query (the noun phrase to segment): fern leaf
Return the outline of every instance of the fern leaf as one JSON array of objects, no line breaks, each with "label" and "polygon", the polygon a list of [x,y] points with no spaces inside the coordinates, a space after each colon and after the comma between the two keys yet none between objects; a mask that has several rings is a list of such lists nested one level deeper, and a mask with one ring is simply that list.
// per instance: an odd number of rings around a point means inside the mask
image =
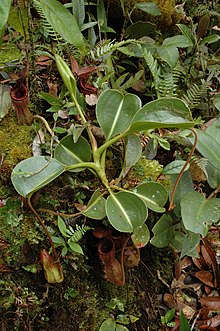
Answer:
[{"label": "fern leaf", "polygon": [[160,83],[158,87],[159,89],[160,97],[177,96],[176,92],[175,92],[177,87],[172,72],[165,72],[161,78]]},{"label": "fern leaf", "polygon": [[[80,226],[77,224],[76,223],[76,228],[74,231],[72,227],[71,228],[71,241],[76,242],[77,242],[82,239],[82,238],[85,234],[88,231],[92,229],[92,228],[83,224],[84,225]],[[70,229],[70,226],[69,227]]]},{"label": "fern leaf", "polygon": [[119,50],[123,51],[123,47],[128,44],[130,44],[135,41],[132,39],[128,39],[130,40],[124,40],[119,42],[115,42],[115,40],[111,41],[107,40],[105,40],[100,43],[96,45],[95,49],[91,51],[91,55],[94,60],[101,60],[105,59],[111,55],[114,51]]},{"label": "fern leaf", "polygon": [[145,60],[145,61],[148,66],[153,78],[156,91],[157,91],[158,97],[160,97],[159,88],[160,82],[161,84],[160,73],[160,68],[157,63],[157,61],[150,52],[145,49],[144,52],[143,56]]},{"label": "fern leaf", "polygon": [[207,91],[210,85],[210,82],[203,80],[201,80],[202,85],[194,84],[192,85],[183,96],[182,99],[190,108],[194,108],[198,106],[201,102],[202,97]]},{"label": "fern leaf", "polygon": [[207,169],[206,171],[206,169],[208,162],[208,160],[204,158],[201,158],[197,160],[196,161],[197,166],[201,169],[208,179]]},{"label": "fern leaf", "polygon": [[40,2],[38,0],[34,0],[34,6],[36,10],[41,18],[41,20],[40,21],[43,28],[48,34],[48,36],[49,36],[54,39],[60,42],[63,42],[63,40],[52,27],[48,22],[42,9]]}]

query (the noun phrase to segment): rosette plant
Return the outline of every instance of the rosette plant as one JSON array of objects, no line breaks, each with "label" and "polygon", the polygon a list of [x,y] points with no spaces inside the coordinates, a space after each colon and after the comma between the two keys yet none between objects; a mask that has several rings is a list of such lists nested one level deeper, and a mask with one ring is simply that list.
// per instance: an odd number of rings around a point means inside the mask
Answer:
[{"label": "rosette plant", "polygon": [[[142,148],[138,133],[149,129],[166,128],[192,128],[194,124],[192,118],[190,110],[186,104],[180,99],[175,97],[166,97],[154,100],[142,106],[140,97],[130,93],[124,95],[117,90],[111,89],[103,91],[98,99],[96,107],[96,118],[105,138],[103,143],[99,147],[90,127],[90,123],[86,118],[85,114],[79,103],[75,78],[67,64],[59,55],[55,54],[55,60],[62,79],[77,110],[81,123],[87,131],[86,135],[75,138],[72,134],[68,134],[58,142],[51,157],[45,156],[37,156],[24,160],[15,166],[11,176],[12,182],[18,193],[29,201],[30,207],[32,194],[41,189],[65,172],[77,172],[88,169],[100,179],[102,189],[95,191],[82,214],[89,218],[98,220],[107,219],[113,228],[121,232],[132,234],[133,239],[138,247],[144,246],[150,237],[148,228],[145,222],[148,216],[148,208],[158,213],[166,212],[164,206],[168,198],[167,190],[159,182],[150,182],[142,183],[133,189],[123,189],[119,183],[127,171],[140,159],[142,152]],[[108,148],[119,141],[123,140],[125,148],[120,177],[108,179],[106,173],[106,156]]]}]

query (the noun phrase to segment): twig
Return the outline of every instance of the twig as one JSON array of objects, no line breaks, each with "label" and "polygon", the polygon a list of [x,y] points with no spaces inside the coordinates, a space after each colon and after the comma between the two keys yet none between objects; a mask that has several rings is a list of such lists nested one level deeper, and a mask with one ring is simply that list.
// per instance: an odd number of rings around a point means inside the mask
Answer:
[{"label": "twig", "polygon": [[184,171],[189,163],[192,156],[195,150],[198,140],[198,136],[194,128],[189,129],[194,133],[195,139],[195,140],[190,153],[183,167],[178,175],[178,176],[174,184],[170,200],[169,209],[168,207],[168,212],[171,212],[175,207],[175,205],[173,203],[177,186],[182,176]]},{"label": "twig", "polygon": [[157,276],[160,281],[170,290],[170,286],[169,285],[162,277],[159,270],[157,270]]},{"label": "twig", "polygon": [[67,214],[59,212],[51,211],[53,210],[42,208],[40,208],[36,211],[41,212],[43,212],[51,214],[56,216],[67,217],[74,217],[78,216],[82,214],[82,212],[79,212],[71,214]]},{"label": "twig", "polygon": [[50,127],[48,123],[42,116],[38,115],[34,115],[33,118],[34,119],[40,119],[44,124],[46,128],[52,137],[53,137],[54,134]]},{"label": "twig", "polygon": [[40,223],[44,230],[50,242],[54,257],[57,262],[59,259],[53,242],[50,234],[47,228],[40,217],[37,212],[34,208],[31,202],[31,197],[32,196],[28,197],[27,202],[29,207]]},{"label": "twig", "polygon": [[207,200],[210,200],[212,198],[217,195],[217,194],[220,190],[220,185],[208,196]]}]

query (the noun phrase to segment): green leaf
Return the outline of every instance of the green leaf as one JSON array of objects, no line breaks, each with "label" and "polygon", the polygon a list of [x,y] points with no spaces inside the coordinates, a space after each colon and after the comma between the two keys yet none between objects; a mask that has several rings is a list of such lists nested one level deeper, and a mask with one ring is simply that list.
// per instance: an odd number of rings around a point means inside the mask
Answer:
[{"label": "green leaf", "polygon": [[115,331],[116,325],[115,320],[113,318],[109,318],[105,320],[102,324],[99,330],[100,331]]},{"label": "green leaf", "polygon": [[50,94],[46,92],[41,91],[39,94],[40,97],[45,100],[51,105],[58,106],[62,107],[63,105],[61,101],[58,97],[55,97]]},{"label": "green leaf", "polygon": [[176,250],[176,251],[181,252],[182,247],[184,239],[185,239],[186,235],[186,234],[182,232],[182,229],[175,231],[173,240],[171,242],[172,247]]},{"label": "green leaf", "polygon": [[[184,172],[180,179],[178,184],[176,190],[173,203],[174,203],[175,207],[174,210],[175,214],[180,217],[181,215],[181,209],[180,204],[181,200],[185,194],[189,192],[194,190],[193,183],[189,170],[185,172]],[[170,175],[172,183],[172,185],[171,192],[176,180],[178,175]]]},{"label": "green leaf", "polygon": [[147,36],[155,29],[156,25],[152,23],[148,22],[145,22],[139,21],[132,24],[125,30],[125,36],[130,36],[131,38],[138,39],[144,36]]},{"label": "green leaf", "polygon": [[72,98],[76,97],[76,81],[72,72],[65,61],[57,54],[55,54],[55,59],[58,70],[64,83],[70,94]]},{"label": "green leaf", "polygon": [[64,256],[68,253],[68,249],[66,245],[65,245],[62,250],[61,253],[62,256]]},{"label": "green leaf", "polygon": [[143,201],[136,195],[130,192],[119,192],[115,194],[112,193],[107,199],[106,202],[106,213],[109,221],[114,228],[121,232],[127,232],[129,233],[134,231],[134,229],[140,226],[144,223],[147,218],[147,210],[145,205]]},{"label": "green leaf", "polygon": [[177,63],[179,58],[179,54],[178,49],[176,46],[172,45],[168,45],[164,46],[163,45],[159,47],[157,47],[157,52],[161,59],[167,63],[168,63],[170,67],[174,68],[175,67]]},{"label": "green leaf", "polygon": [[10,87],[5,85],[0,84],[0,120],[7,114],[12,107],[12,103],[10,95]]},{"label": "green leaf", "polygon": [[156,4],[152,2],[147,2],[149,3],[139,3],[135,4],[134,8],[137,8],[147,13],[148,14],[152,15],[157,16],[161,15],[161,12],[157,5],[158,4]]},{"label": "green leaf", "polygon": [[[196,129],[196,130],[198,137],[198,141],[196,147],[199,152],[211,163],[213,167],[220,170],[220,142],[216,141],[215,137],[213,137],[208,133],[207,132]],[[189,139],[193,144],[194,142],[194,137]]]},{"label": "green leaf", "polygon": [[55,244],[58,244],[65,245],[65,240],[61,237],[51,236],[52,240]]},{"label": "green leaf", "polygon": [[176,311],[176,309],[174,308],[169,310],[168,310],[165,315],[164,317],[165,321],[165,323],[169,323],[174,318]]},{"label": "green leaf", "polygon": [[186,25],[182,24],[176,24],[182,33],[189,41],[189,42],[193,43],[194,46],[195,44],[195,38],[192,32]]},{"label": "green leaf", "polygon": [[97,7],[97,15],[100,31],[101,32],[105,33],[108,32],[116,32],[113,29],[108,27],[107,24],[106,12],[103,0],[98,0]]},{"label": "green leaf", "polygon": [[[74,143],[72,135],[68,135],[62,139],[55,149],[54,154],[55,159],[67,166],[72,166],[79,163],[89,161],[91,157],[91,152],[89,143],[87,142],[85,138],[81,137],[79,137],[78,142]],[[78,169],[74,169],[71,171],[80,171],[84,169],[76,168]],[[67,169],[70,171],[72,170]]]},{"label": "green leaf", "polygon": [[211,136],[220,144],[220,129],[219,131],[220,123],[220,118],[217,118],[206,130],[205,132]]},{"label": "green leaf", "polygon": [[179,331],[190,331],[191,329],[190,325],[187,319],[181,309],[180,316],[180,326]]},{"label": "green leaf", "polygon": [[220,111],[220,93],[217,93],[213,99],[213,103],[216,108]]},{"label": "green leaf", "polygon": [[2,43],[2,39],[4,32],[5,24],[7,23],[9,15],[12,2],[12,0],[1,0],[0,3],[0,12],[1,16],[0,23],[0,48]]},{"label": "green leaf", "polygon": [[139,70],[134,76],[131,76],[123,85],[122,84],[120,88],[124,90],[125,90],[132,87],[133,86],[138,82],[143,75],[144,71],[143,70]]},{"label": "green leaf", "polygon": [[81,213],[84,215],[92,219],[97,219],[101,220],[102,219],[106,216],[105,205],[105,200],[99,191],[100,190],[96,190],[93,194],[91,198],[88,203],[86,210]]},{"label": "green leaf", "polygon": [[165,208],[161,207],[167,202],[168,196],[167,190],[159,183],[153,182],[149,182],[141,184],[134,189],[133,192],[140,197],[148,208],[156,212],[161,213],[165,211]]},{"label": "green leaf", "polygon": [[58,227],[60,231],[63,235],[63,236],[68,237],[70,236],[68,235],[67,234],[67,228],[65,223],[61,217],[59,215],[58,218]]},{"label": "green leaf", "polygon": [[187,231],[186,234],[185,234],[182,242],[181,253],[180,259],[184,257],[185,256],[189,256],[194,257],[198,256],[198,247],[200,240],[201,239],[199,234],[189,231]]},{"label": "green leaf", "polygon": [[165,97],[150,102],[143,106],[135,115],[132,121],[131,127],[129,128],[129,132],[133,132],[142,131],[149,129],[156,128],[167,128],[172,127],[181,128],[192,127],[193,125],[191,114],[189,109],[187,105],[181,100],[177,98],[173,97]]},{"label": "green leaf", "polygon": [[[164,175],[168,175],[179,174],[186,162],[187,161],[181,160],[176,160],[174,161],[173,161],[166,166],[164,168],[162,172]],[[188,164],[184,171],[188,170],[189,169],[189,165]]]},{"label": "green leaf", "polygon": [[85,50],[85,44],[82,33],[81,33],[76,19],[59,1],[55,0],[49,0],[45,1],[43,0],[39,0],[41,8],[43,12],[46,19],[51,26],[63,39],[76,47],[81,50]]},{"label": "green leaf", "polygon": [[206,37],[205,37],[200,41],[199,45],[211,44],[219,41],[220,40],[220,36],[217,34],[213,34],[208,36]]},{"label": "green leaf", "polygon": [[206,236],[208,231],[208,226],[220,220],[220,199],[215,198],[213,199],[205,199],[203,195],[198,192],[193,191],[186,194],[181,201],[181,210],[182,220],[184,225],[186,229],[195,233],[199,233],[203,236]]},{"label": "green leaf", "polygon": [[155,140],[157,140],[157,141],[162,148],[169,151],[170,149],[170,143],[166,140],[168,139],[161,138],[163,137],[156,136]]},{"label": "green leaf", "polygon": [[105,90],[100,96],[97,103],[96,111],[96,115],[99,123],[104,133],[107,140],[126,130],[129,126],[135,114],[141,107],[141,102],[140,98],[132,94],[126,94],[125,96],[120,92],[116,90]]},{"label": "green leaf", "polygon": [[132,134],[125,138],[125,154],[123,167],[122,171],[123,177],[126,175],[129,170],[139,159],[142,153],[142,147],[141,142],[138,136],[134,134]]},{"label": "green leaf", "polygon": [[116,331],[129,331],[127,327],[123,326],[124,325],[117,324],[116,327]]},{"label": "green leaf", "polygon": [[214,167],[208,162],[205,169],[206,170],[207,178],[208,183],[211,188],[217,188],[220,184],[220,170],[219,170]]},{"label": "green leaf", "polygon": [[48,159],[43,156],[35,156],[37,157],[32,157],[24,160],[17,164],[15,168],[13,169],[11,177],[12,182],[15,188],[20,195],[26,198],[51,182],[65,171],[65,167],[61,163],[54,159]]},{"label": "green leaf", "polygon": [[8,25],[23,36],[28,36],[28,17],[26,8],[22,5],[18,6],[14,5],[15,6],[11,6],[10,13],[8,19]]},{"label": "green leaf", "polygon": [[164,46],[170,45],[175,46],[179,48],[185,48],[193,46],[193,45],[192,41],[188,39],[185,35],[178,35],[168,38],[165,39],[162,44]]},{"label": "green leaf", "polygon": [[162,248],[170,244],[172,240],[174,237],[174,229],[172,225],[172,219],[169,214],[164,214],[154,226],[152,230],[154,234],[154,236],[151,240],[150,243],[158,248]]},{"label": "green leaf", "polygon": [[68,243],[68,244],[71,249],[72,250],[77,253],[84,255],[83,251],[80,245],[76,243],[70,238],[67,243]]},{"label": "green leaf", "polygon": [[145,246],[146,246],[150,239],[150,232],[146,224],[145,223],[135,229],[131,237],[132,241],[137,248],[141,248]]},{"label": "green leaf", "polygon": [[81,31],[84,22],[85,16],[85,7],[84,0],[75,0],[74,2],[74,4],[72,0],[72,10],[73,14],[75,17],[77,21],[78,25]]}]

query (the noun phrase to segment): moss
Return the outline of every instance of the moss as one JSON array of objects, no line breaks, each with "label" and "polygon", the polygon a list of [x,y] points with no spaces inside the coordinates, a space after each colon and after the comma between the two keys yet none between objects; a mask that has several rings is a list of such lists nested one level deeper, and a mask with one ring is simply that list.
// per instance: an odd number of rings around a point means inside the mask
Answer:
[{"label": "moss", "polygon": [[[176,11],[175,7],[176,1],[174,0],[147,0],[149,1],[143,0],[125,0],[124,3],[125,12],[126,16],[130,16],[131,11],[132,11],[131,18],[133,22],[140,20],[149,21],[155,23],[162,31],[169,28],[170,26],[174,26],[177,23],[182,19],[182,15]],[[157,4],[161,12],[161,16],[156,16],[150,15],[139,9],[132,10],[134,5],[138,3],[145,3],[147,2],[153,2]],[[115,19],[114,16],[118,17],[120,12],[122,15],[121,4],[121,0],[106,0],[106,5],[108,2],[109,10],[109,20],[111,23],[111,18]]]},{"label": "moss", "polygon": [[139,160],[130,170],[123,182],[123,187],[126,188],[130,188],[135,186],[145,181],[156,181],[163,169],[163,166],[159,164],[159,162],[155,160],[149,160],[144,156],[142,156]]},{"label": "moss", "polygon": [[21,56],[21,52],[20,51],[17,47],[16,45],[9,43],[7,44],[3,44],[3,45],[0,51],[0,66],[4,66],[7,63],[9,63],[13,61],[19,60]]},{"label": "moss", "polygon": [[25,159],[32,156],[32,152],[31,145],[33,138],[33,130],[31,126],[23,125],[18,125],[17,121],[16,114],[10,111],[2,120],[0,123],[0,155],[2,158],[2,165],[0,169],[0,178],[3,182],[7,182],[9,180],[12,170],[16,164]]}]

